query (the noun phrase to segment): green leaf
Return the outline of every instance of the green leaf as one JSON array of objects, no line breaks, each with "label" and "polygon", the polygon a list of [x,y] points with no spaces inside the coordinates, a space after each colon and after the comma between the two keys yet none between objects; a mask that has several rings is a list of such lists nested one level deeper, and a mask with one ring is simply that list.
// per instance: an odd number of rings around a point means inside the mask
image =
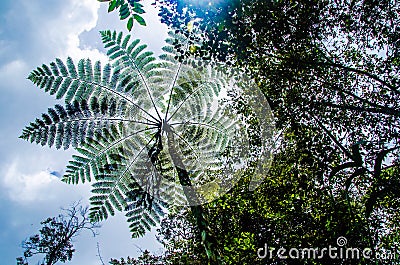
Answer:
[{"label": "green leaf", "polygon": [[134,2],[134,8],[138,8],[137,7],[141,8],[144,6],[138,2]]},{"label": "green leaf", "polygon": [[119,13],[121,21],[122,20],[123,20],[129,17],[130,13],[129,9],[128,4],[123,4],[120,8]]},{"label": "green leaf", "polygon": [[145,21],[140,15],[134,14],[133,16],[134,18],[140,25],[145,26],[146,26],[146,22]]},{"label": "green leaf", "polygon": [[108,12],[112,12],[116,7],[117,5],[117,1],[116,0],[112,0],[114,1],[110,2],[108,10]]},{"label": "green leaf", "polygon": [[141,14],[145,13],[145,12],[142,7],[144,6],[138,3],[135,3],[134,6],[133,11],[138,14]]},{"label": "green leaf", "polygon": [[132,31],[131,30],[133,26],[133,17],[130,17],[128,21],[127,26],[128,31]]}]

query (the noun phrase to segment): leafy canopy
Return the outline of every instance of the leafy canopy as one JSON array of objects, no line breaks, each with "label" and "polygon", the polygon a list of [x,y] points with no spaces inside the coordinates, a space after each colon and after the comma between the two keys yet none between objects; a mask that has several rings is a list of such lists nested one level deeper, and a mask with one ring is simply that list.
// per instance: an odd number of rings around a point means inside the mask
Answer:
[{"label": "leafy canopy", "polygon": [[133,27],[135,21],[141,25],[142,26],[146,26],[146,23],[144,19],[141,15],[145,13],[143,6],[140,2],[142,0],[97,0],[100,2],[109,2],[109,5],[108,12],[111,12],[115,10],[120,10],[118,11],[119,15],[119,18],[122,20],[129,18],[127,24],[127,28],[130,32],[131,31]]},{"label": "leafy canopy", "polygon": [[64,213],[60,214],[56,217],[50,217],[41,222],[42,227],[37,234],[24,241],[22,245],[24,252],[23,257],[17,257],[17,265],[28,265],[27,259],[37,255],[44,255],[44,257],[40,264],[52,265],[58,262],[66,262],[71,260],[75,250],[73,244],[73,239],[78,236],[81,231],[87,230],[96,235],[96,229],[100,226],[96,223],[92,223],[89,221],[87,213],[88,209],[79,205],[79,203],[76,203],[67,209],[63,209]]}]

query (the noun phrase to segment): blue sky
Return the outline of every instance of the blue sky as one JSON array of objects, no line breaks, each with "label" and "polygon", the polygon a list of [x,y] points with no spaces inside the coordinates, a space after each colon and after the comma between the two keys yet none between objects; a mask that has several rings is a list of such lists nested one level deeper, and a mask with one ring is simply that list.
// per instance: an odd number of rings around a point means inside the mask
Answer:
[{"label": "blue sky", "polygon": [[[57,58],[65,59],[68,55],[76,59],[89,57],[93,60],[106,60],[98,32],[105,29],[125,31],[125,22],[120,22],[116,13],[107,14],[107,4],[101,4],[94,0],[66,0],[62,1],[46,0],[29,1],[25,0],[1,0],[0,5],[0,169],[0,251],[2,264],[15,264],[15,257],[22,255],[21,242],[38,231],[40,221],[49,216],[57,216],[61,207],[67,207],[77,200],[82,200],[82,204],[87,204],[91,186],[83,185],[73,186],[62,183],[52,172],[63,172],[73,151],[59,151],[26,142],[18,138],[23,128],[56,102],[53,98],[30,83],[26,78],[31,70],[44,63],[48,63]],[[143,238],[132,240],[123,215],[119,215],[104,222],[98,231],[100,235],[94,238],[88,233],[83,233],[75,242],[77,252],[70,264],[101,264],[97,256],[96,243],[100,243],[101,253],[105,261],[123,256],[137,256],[139,252],[137,246],[143,249],[159,250],[161,246],[155,241],[154,232]],[[158,20],[157,11],[149,4],[153,1],[144,1],[148,12],[144,17],[148,25],[146,28],[135,24],[132,35],[148,44],[150,49],[159,55],[168,31]]]}]

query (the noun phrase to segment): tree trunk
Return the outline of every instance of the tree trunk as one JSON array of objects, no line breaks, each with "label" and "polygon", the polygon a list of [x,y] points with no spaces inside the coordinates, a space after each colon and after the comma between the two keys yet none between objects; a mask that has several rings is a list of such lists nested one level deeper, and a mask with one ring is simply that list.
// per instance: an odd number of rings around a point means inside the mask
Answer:
[{"label": "tree trunk", "polygon": [[207,256],[209,260],[209,264],[216,265],[223,264],[220,252],[217,247],[217,243],[215,237],[212,235],[211,230],[206,219],[204,215],[204,210],[200,202],[196,192],[193,188],[189,175],[175,146],[174,136],[171,130],[167,124],[166,134],[167,132],[168,147],[169,153],[172,159],[175,168],[178,174],[179,182],[183,188],[186,199],[187,199],[196,222],[196,224],[200,232],[201,241],[205,249]]}]

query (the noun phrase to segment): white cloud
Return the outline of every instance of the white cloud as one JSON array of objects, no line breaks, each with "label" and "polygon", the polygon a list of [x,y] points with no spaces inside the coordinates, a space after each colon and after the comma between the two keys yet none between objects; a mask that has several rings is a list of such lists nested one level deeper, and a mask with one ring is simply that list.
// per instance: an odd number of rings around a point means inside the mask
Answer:
[{"label": "white cloud", "polygon": [[[0,171],[2,177],[0,184],[3,192],[2,197],[6,196],[7,199],[27,207],[28,206],[46,205],[46,207],[58,207],[67,205],[75,201],[82,200],[83,204],[87,204],[88,199],[91,187],[89,183],[77,185],[70,185],[63,182],[55,175],[61,175],[65,166],[65,159],[64,155],[57,157],[49,158],[49,155],[43,154],[38,155],[25,159],[23,155],[22,157],[13,159],[9,164],[3,165]],[[49,161],[46,164],[45,160]],[[53,170],[55,168],[58,170]]]},{"label": "white cloud", "polygon": [[50,171],[40,171],[29,175],[21,173],[18,169],[21,165],[17,162],[13,162],[9,167],[4,175],[3,184],[5,188],[8,192],[10,199],[16,202],[26,203],[33,202],[43,201],[53,199],[57,195],[57,191],[61,188],[60,185],[61,184],[59,179],[50,173]]},{"label": "white cloud", "polygon": [[0,30],[0,55],[9,62],[14,57],[36,64],[38,62],[44,62],[55,57],[66,58],[68,55],[74,58],[89,57],[103,61],[106,57],[95,48],[80,48],[80,44],[79,35],[96,27],[98,20],[98,11],[100,7],[100,3],[95,0],[65,0],[61,1],[47,0],[37,1],[15,0],[8,10],[3,10],[4,30]]},{"label": "white cloud", "polygon": [[25,73],[28,71],[28,67],[26,63],[22,60],[17,59],[15,60],[10,62],[0,67],[0,80],[2,80],[2,82],[7,84],[7,86],[14,86],[21,83],[20,81],[21,73]]},{"label": "white cloud", "polygon": [[64,53],[64,57],[66,56],[70,56],[75,59],[86,58],[90,58],[93,60],[99,60],[105,62],[108,60],[106,56],[97,49],[93,49],[87,48],[81,49],[80,44],[79,35],[85,31],[89,31],[95,28],[97,24],[98,18],[98,11],[100,7],[100,3],[96,1],[90,0],[73,0],[72,5],[69,12],[66,16],[69,22],[78,21],[83,18],[89,19],[87,21],[83,21],[79,28],[75,28],[72,22],[66,27],[71,31],[67,36],[67,47]]}]

